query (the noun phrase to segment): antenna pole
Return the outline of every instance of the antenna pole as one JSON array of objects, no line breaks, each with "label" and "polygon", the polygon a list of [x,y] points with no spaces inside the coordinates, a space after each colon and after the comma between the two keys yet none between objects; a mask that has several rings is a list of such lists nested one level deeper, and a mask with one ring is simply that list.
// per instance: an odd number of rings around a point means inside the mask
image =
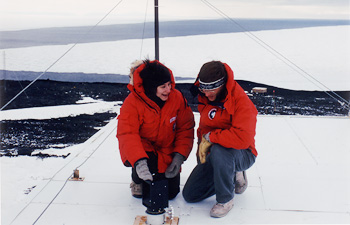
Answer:
[{"label": "antenna pole", "polygon": [[6,76],[6,54],[4,50],[3,52],[3,61],[4,69],[3,67],[4,73],[4,79],[8,78]]},{"label": "antenna pole", "polygon": [[159,61],[159,29],[158,12],[158,0],[155,0],[154,4],[155,10],[155,59]]}]

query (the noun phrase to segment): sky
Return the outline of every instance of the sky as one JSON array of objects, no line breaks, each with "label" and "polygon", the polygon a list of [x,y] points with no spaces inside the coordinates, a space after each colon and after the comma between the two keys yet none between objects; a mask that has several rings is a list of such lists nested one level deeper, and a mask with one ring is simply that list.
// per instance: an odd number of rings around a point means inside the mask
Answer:
[{"label": "sky", "polygon": [[[142,23],[145,19],[149,21],[153,20],[153,12],[154,0],[104,0],[100,1],[94,0],[30,0],[1,0],[0,11],[0,30],[16,30],[49,27],[82,26],[90,26],[94,25],[104,17],[111,9],[115,8],[101,24],[136,23]],[[234,0],[205,0],[232,18],[271,18],[316,19],[350,19],[350,0]],[[177,20],[200,19],[212,19],[223,18],[201,0],[159,0],[159,16],[162,21]]]}]

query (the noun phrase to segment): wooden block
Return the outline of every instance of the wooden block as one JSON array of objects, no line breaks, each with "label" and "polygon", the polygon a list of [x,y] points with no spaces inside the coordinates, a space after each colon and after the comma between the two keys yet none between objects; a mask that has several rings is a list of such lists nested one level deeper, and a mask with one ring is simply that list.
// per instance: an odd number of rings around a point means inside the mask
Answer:
[{"label": "wooden block", "polygon": [[135,220],[133,225],[146,225],[147,217],[148,216],[137,216],[136,215]]},{"label": "wooden block", "polygon": [[[133,225],[147,225],[146,220],[147,222],[147,216],[140,216],[140,215],[135,217],[135,220]],[[164,225],[178,225],[179,223],[179,217],[174,217],[172,221],[169,217],[167,217],[165,222]]]},{"label": "wooden block", "polygon": [[174,217],[172,221],[171,219],[167,217],[167,218],[164,224],[167,225],[178,225],[179,223],[179,218],[178,217]]}]

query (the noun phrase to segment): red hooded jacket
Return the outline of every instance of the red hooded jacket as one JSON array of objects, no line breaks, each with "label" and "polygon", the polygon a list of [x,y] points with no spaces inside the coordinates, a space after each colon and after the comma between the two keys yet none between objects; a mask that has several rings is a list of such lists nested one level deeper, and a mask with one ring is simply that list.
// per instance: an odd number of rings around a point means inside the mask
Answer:
[{"label": "red hooded jacket", "polygon": [[[255,106],[238,83],[234,79],[234,75],[232,70],[228,65],[224,63],[225,68],[228,76],[226,84],[227,94],[226,98],[220,103],[224,104],[211,105],[207,97],[202,95],[198,96],[199,105],[197,106],[200,113],[200,120],[199,127],[197,131],[198,139],[200,141],[203,135],[209,132],[211,132],[209,137],[211,142],[219,144],[224,147],[238,149],[238,150],[250,148],[252,152],[256,157],[258,154],[255,145],[255,140],[257,116],[257,110]],[[198,81],[194,84],[198,86]]]},{"label": "red hooded jacket", "polygon": [[119,143],[119,149],[123,163],[127,166],[134,166],[136,161],[143,158],[148,158],[147,152],[154,152],[158,157],[158,172],[163,174],[172,161],[173,153],[177,152],[187,158],[192,150],[194,135],[194,118],[193,113],[187,102],[181,93],[175,89],[175,83],[173,75],[170,69],[172,87],[168,98],[163,107],[161,108],[153,101],[146,96],[142,84],[142,80],[139,74],[146,65],[142,64],[133,72],[133,85],[128,84],[128,88],[131,92],[125,100],[121,108],[118,118],[118,123],[117,136]]}]

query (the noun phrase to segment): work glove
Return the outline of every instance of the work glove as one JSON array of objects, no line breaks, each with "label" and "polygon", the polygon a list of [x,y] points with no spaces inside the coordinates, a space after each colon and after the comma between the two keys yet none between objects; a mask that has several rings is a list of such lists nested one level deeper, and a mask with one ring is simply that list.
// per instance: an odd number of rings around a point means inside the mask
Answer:
[{"label": "work glove", "polygon": [[165,172],[165,177],[168,178],[174,178],[179,172],[182,164],[185,159],[185,157],[178,153],[175,153],[175,155],[173,159],[171,164],[168,167]]},{"label": "work glove", "polygon": [[145,181],[153,181],[153,178],[150,172],[149,168],[147,164],[147,159],[141,159],[136,162],[135,165],[136,172],[140,179],[144,180]]},{"label": "work glove", "polygon": [[205,163],[206,161],[206,157],[208,153],[209,149],[210,148],[212,144],[209,139],[209,134],[211,133],[206,133],[208,134],[203,135],[201,141],[201,143],[199,145],[198,153],[201,164]]}]

